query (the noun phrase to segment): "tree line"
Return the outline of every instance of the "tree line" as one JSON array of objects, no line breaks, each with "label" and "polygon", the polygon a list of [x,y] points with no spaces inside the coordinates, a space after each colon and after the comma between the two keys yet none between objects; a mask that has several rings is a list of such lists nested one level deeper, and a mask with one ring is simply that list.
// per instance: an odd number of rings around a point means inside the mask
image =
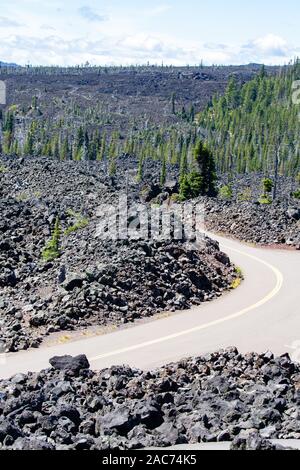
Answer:
[{"label": "tree line", "polygon": [[240,84],[235,76],[231,77],[224,96],[215,96],[204,112],[197,115],[197,120],[201,133],[207,140],[214,153],[218,170],[222,172],[230,172],[241,173],[258,171],[267,174],[279,173],[294,176],[299,171],[300,161],[300,141],[299,136],[300,130],[299,107],[292,103],[292,85],[294,81],[300,79],[300,61],[296,60],[292,67],[282,68],[276,76],[268,76],[264,67],[254,79],[245,84]]}]

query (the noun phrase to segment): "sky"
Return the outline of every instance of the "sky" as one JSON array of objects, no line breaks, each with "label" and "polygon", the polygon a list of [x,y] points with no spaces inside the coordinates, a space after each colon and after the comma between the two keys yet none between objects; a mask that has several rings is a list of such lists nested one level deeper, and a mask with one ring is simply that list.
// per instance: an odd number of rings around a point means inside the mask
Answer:
[{"label": "sky", "polygon": [[205,65],[218,64],[243,64],[247,63],[284,64],[300,55],[300,37],[299,32],[300,6],[299,0],[252,0],[248,3],[237,0],[96,0],[46,0],[13,0],[9,2],[0,0],[0,61],[17,63],[21,65],[80,65],[88,62],[92,65],[144,64],[187,65],[198,65],[202,60]]}]

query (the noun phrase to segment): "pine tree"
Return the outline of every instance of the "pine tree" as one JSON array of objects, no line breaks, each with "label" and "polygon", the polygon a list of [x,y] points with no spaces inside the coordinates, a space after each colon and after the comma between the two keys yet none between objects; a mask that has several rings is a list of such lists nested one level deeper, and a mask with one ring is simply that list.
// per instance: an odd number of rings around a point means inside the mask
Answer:
[{"label": "pine tree", "polygon": [[165,186],[164,185],[166,181],[166,174],[167,170],[166,163],[166,156],[165,153],[162,162],[161,174],[160,178],[160,182],[161,186]]},{"label": "pine tree", "polygon": [[[193,151],[193,157],[192,168],[189,173],[184,173],[183,168],[180,178],[180,199],[184,200],[197,197],[201,195],[210,197],[216,195],[216,190],[215,185],[216,179],[216,175],[214,159],[212,153],[208,150],[207,146],[203,144],[203,142],[199,140],[196,144]],[[184,169],[185,162],[183,162],[182,164]]]},{"label": "pine tree", "polygon": [[70,157],[70,152],[68,139],[66,136],[63,142],[62,146],[60,150],[60,159],[63,160],[68,160]]},{"label": "pine tree", "polygon": [[143,162],[144,160],[142,155],[139,159],[138,164],[137,178],[137,182],[141,182],[143,178]]},{"label": "pine tree", "polygon": [[176,95],[173,91],[171,98],[171,113],[175,115],[176,113]]},{"label": "pine tree", "polygon": [[32,156],[34,153],[35,147],[34,149],[35,143],[35,138],[37,126],[35,122],[36,121],[33,121],[27,134],[27,136],[25,141],[23,153],[26,155],[28,155]]},{"label": "pine tree", "polygon": [[112,157],[111,159],[110,157],[109,168],[109,176],[113,177],[116,173],[116,157]]},{"label": "pine tree", "polygon": [[102,137],[100,147],[97,154],[97,160],[101,161],[102,160],[104,159],[106,150],[106,133],[104,133]]},{"label": "pine tree", "polygon": [[[299,153],[296,146],[299,141],[300,123],[298,116],[299,110],[292,102],[291,97],[292,84],[298,73],[294,67],[283,68],[278,75],[269,76],[263,66],[260,73],[250,81],[241,87],[236,83],[235,79],[231,79],[224,97],[214,97],[211,104],[204,112],[197,115],[197,121],[202,132],[207,135],[207,141],[215,156],[218,170],[224,172],[230,171],[231,167],[240,172],[253,171],[261,171],[267,174],[272,174],[276,172],[277,162],[279,172],[292,176],[299,165]],[[279,163],[274,157],[274,144],[279,138],[280,144]],[[230,156],[233,155],[233,162]]]},{"label": "pine tree", "polygon": [[60,221],[58,217],[56,217],[56,219],[54,227],[51,238],[47,243],[45,247],[42,251],[42,258],[45,262],[49,262],[54,260],[60,256],[60,246],[61,228]]},{"label": "pine tree", "polygon": [[202,178],[202,182],[203,186],[201,190],[202,195],[213,196],[216,194],[215,184],[216,178],[216,172],[214,159],[212,154],[206,145],[204,145],[202,141],[198,141],[194,149],[194,158],[198,171]]}]

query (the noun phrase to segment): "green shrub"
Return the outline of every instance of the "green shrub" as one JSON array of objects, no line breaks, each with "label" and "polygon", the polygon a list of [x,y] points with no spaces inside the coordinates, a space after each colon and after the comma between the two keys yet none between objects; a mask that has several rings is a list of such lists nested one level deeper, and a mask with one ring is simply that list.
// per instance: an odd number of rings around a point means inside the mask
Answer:
[{"label": "green shrub", "polygon": [[233,192],[232,187],[229,183],[228,185],[225,185],[220,188],[219,194],[222,199],[228,200],[232,199],[233,195]]},{"label": "green shrub", "polygon": [[259,203],[263,205],[267,205],[272,204],[272,201],[270,197],[263,195],[258,201]]},{"label": "green shrub", "polygon": [[235,266],[235,272],[239,278],[240,277],[242,280],[244,277],[243,272],[241,268],[239,266]]},{"label": "green shrub", "polygon": [[249,187],[245,189],[245,190],[238,194],[237,199],[240,202],[246,202],[251,201],[252,197],[252,191],[250,187]]},{"label": "green shrub", "polygon": [[294,198],[299,199],[300,199],[300,188],[293,194]]},{"label": "green shrub", "polygon": [[201,175],[197,172],[194,171],[182,177],[180,183],[180,189],[179,198],[181,201],[185,201],[189,199],[195,198],[202,194],[203,184],[203,179]]},{"label": "green shrub", "polygon": [[76,219],[75,223],[66,229],[64,233],[65,236],[69,236],[71,233],[75,232],[84,228],[89,224],[89,220],[81,215],[76,213],[72,210],[71,209],[67,211],[67,213],[68,215]]},{"label": "green shrub", "polygon": [[239,277],[238,277],[232,281],[230,288],[233,289],[233,290],[238,288],[241,284],[242,279]]},{"label": "green shrub", "polygon": [[262,182],[263,188],[263,196],[266,197],[270,192],[271,194],[272,188],[273,190],[274,185],[273,181],[269,178],[264,178]]},{"label": "green shrub", "polygon": [[0,165],[0,175],[2,173],[3,174],[7,172],[7,170],[5,166],[1,164]]},{"label": "green shrub", "polygon": [[243,279],[244,281],[244,276],[242,270],[239,266],[235,266],[235,271],[236,277],[233,281],[231,285],[231,289],[235,289],[239,287],[242,281]]},{"label": "green shrub", "polygon": [[15,198],[16,198],[17,202],[25,202],[29,200],[30,198],[29,194],[25,192],[20,192],[22,193],[18,193]]}]

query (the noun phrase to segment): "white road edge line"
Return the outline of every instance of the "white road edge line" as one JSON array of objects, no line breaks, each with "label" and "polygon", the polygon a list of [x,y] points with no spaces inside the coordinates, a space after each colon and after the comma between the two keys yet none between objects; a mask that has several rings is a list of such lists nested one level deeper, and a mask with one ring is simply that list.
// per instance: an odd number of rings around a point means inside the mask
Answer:
[{"label": "white road edge line", "polygon": [[256,303],[237,312],[220,319],[201,325],[166,336],[128,347],[96,356],[89,359],[90,362],[94,362],[98,360],[114,356],[133,351],[150,346],[178,338],[202,330],[224,323],[242,316],[255,309],[267,303],[279,293],[283,284],[283,275],[275,266],[255,256],[233,248],[223,245],[224,248],[252,259],[268,267],[274,274],[276,278],[276,285],[266,296]]}]

